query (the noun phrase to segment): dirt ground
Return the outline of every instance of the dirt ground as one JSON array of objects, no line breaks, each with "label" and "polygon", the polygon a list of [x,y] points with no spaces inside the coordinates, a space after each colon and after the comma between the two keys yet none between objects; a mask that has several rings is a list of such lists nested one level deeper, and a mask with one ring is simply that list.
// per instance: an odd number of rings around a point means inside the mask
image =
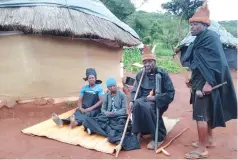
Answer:
[{"label": "dirt ground", "polygon": [[[67,158],[94,159],[96,158],[113,159],[115,156],[83,148],[79,146],[75,146],[63,143],[43,137],[31,136],[21,133],[22,129],[26,128],[50,118],[51,113],[55,112],[59,114],[72,109],[64,104],[38,106],[31,104],[19,104],[14,109],[2,108],[0,110],[0,158],[11,159],[19,158],[21,159],[25,158],[32,159],[40,158],[44,159],[49,158]],[[190,145],[193,141],[197,140],[196,123],[192,119],[192,109],[188,102],[189,96],[189,91],[185,86],[183,76],[180,74],[170,74],[176,90],[175,99],[165,114],[168,118],[180,118],[181,120],[169,134],[167,138],[167,141],[177,134],[186,127],[190,127],[182,136],[177,139],[166,149],[171,155],[169,157],[162,154],[155,154],[154,151],[150,151],[145,148],[150,139],[146,139],[142,141],[142,145],[140,150],[128,151],[121,151],[119,157],[120,158],[146,159],[171,158],[183,158],[184,154],[194,149]],[[227,122],[227,128],[215,128],[214,133],[215,141],[217,146],[215,148],[209,149],[209,158],[216,159],[237,159],[237,121],[235,120]],[[236,76],[237,72],[232,72],[233,79],[236,87],[237,85],[237,78]]]}]

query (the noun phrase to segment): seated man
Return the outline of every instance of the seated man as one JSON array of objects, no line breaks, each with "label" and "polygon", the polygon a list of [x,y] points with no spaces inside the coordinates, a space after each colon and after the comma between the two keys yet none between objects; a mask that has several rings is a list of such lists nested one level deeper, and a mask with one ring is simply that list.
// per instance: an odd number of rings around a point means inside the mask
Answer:
[{"label": "seated man", "polygon": [[[168,109],[168,105],[173,101],[175,93],[174,87],[172,82],[167,72],[160,68],[156,66],[156,58],[151,52],[149,48],[146,45],[143,50],[144,54],[142,55],[142,59],[144,66],[145,72],[139,90],[138,95],[135,101],[134,100],[135,94],[140,80],[142,75],[142,71],[139,72],[136,77],[136,83],[132,92],[131,93],[131,101],[129,105],[128,111],[132,111],[132,132],[138,135],[143,134],[152,134],[152,140],[147,146],[148,149],[154,149],[155,131],[156,133],[156,106],[159,110],[158,146],[163,143],[167,133],[162,117],[163,113]],[[161,89],[160,93],[155,93],[156,88],[157,78],[160,74],[161,77],[160,81],[161,85]]]},{"label": "seated man", "polygon": [[103,82],[101,80],[97,80],[97,75],[95,69],[89,67],[86,71],[86,78],[82,78],[90,84],[84,86],[81,90],[78,102],[78,107],[75,112],[72,116],[66,119],[61,119],[56,115],[58,114],[53,113],[52,116],[53,121],[60,127],[61,127],[65,124],[70,124],[70,128],[81,125],[87,116],[92,117],[96,116],[100,111],[103,100],[104,91],[102,87],[98,84],[100,84]]},{"label": "seated man", "polygon": [[94,117],[87,117],[83,123],[83,124],[85,128],[89,134],[95,133],[108,137],[108,141],[114,143],[112,142],[120,141],[122,135],[126,120],[127,116],[126,115],[126,95],[121,91],[117,89],[117,87],[116,80],[113,78],[109,78],[106,83],[108,90],[107,94],[106,94],[102,105],[101,112],[98,116]]}]

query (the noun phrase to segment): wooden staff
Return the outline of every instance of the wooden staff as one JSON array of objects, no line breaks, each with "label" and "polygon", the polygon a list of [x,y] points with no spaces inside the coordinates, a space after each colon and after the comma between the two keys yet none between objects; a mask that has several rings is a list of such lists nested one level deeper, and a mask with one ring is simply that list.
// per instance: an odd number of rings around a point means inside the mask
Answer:
[{"label": "wooden staff", "polygon": [[[159,124],[159,119],[160,111],[158,106],[156,105],[158,104],[155,104],[156,110],[156,123],[155,138],[155,142],[154,149],[155,153],[158,147],[158,140]],[[161,93],[162,85],[162,78],[160,74],[156,74],[156,89],[155,94]]]},{"label": "wooden staff", "polygon": [[167,155],[171,155],[166,151],[165,152],[165,148],[169,146],[174,140],[187,130],[189,128],[186,128],[183,130],[177,135],[173,138],[165,145],[157,149],[156,153],[158,153],[162,152]]},{"label": "wooden staff", "polygon": [[[114,150],[114,152],[116,151],[115,157],[118,157],[120,151],[122,147],[122,144],[124,140],[127,129],[131,114],[131,110],[130,108],[128,115],[126,123],[124,129],[122,137],[120,143],[118,144]],[[141,85],[142,80],[144,76],[145,70],[143,70],[142,75],[140,79],[139,84],[136,91],[134,99],[134,102],[137,98],[137,94],[138,96],[139,89]]]}]

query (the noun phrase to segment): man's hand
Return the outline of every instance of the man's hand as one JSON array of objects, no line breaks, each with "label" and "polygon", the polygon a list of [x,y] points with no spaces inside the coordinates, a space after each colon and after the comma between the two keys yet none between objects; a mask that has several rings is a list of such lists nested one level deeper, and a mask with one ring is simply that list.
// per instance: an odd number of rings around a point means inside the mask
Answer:
[{"label": "man's hand", "polygon": [[144,99],[147,101],[155,101],[155,96],[149,96]]},{"label": "man's hand", "polygon": [[134,86],[133,85],[129,85],[128,88],[130,92],[133,90]]},{"label": "man's hand", "polygon": [[188,88],[191,88],[192,83],[191,79],[188,79],[185,83]]},{"label": "man's hand", "polygon": [[131,112],[133,108],[133,102],[130,102],[128,106],[128,115],[129,113],[130,112]]},{"label": "man's hand", "polygon": [[206,96],[206,94],[210,94],[212,90],[212,86],[210,85],[206,82],[206,83],[203,88],[203,92]]},{"label": "man's hand", "polygon": [[110,117],[112,117],[116,114],[113,112],[107,112],[107,116]]}]

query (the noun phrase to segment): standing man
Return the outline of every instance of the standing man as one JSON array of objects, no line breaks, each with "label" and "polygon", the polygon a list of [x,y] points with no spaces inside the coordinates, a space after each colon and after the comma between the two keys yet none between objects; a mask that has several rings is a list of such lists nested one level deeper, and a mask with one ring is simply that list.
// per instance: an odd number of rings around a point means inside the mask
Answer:
[{"label": "standing man", "polygon": [[[190,153],[185,154],[185,158],[191,159],[202,158],[208,158],[208,147],[214,146],[212,131],[215,127],[226,127],[225,122],[232,119],[237,119],[237,100],[235,91],[234,87],[225,55],[222,46],[219,36],[214,32],[206,28],[210,25],[209,15],[209,11],[207,7],[207,3],[204,2],[203,6],[199,8],[195,14],[189,20],[191,28],[191,34],[196,37],[193,43],[188,48],[182,61],[188,63],[192,71],[192,75],[190,80],[186,82],[187,86],[191,88],[191,96],[190,103],[193,104],[193,119],[197,121],[197,125],[199,142],[193,143],[192,146],[198,148]],[[212,86],[213,87],[226,81],[227,84],[217,89],[212,90]],[[197,91],[202,91],[204,95],[200,99],[196,94]]]},{"label": "standing man", "polygon": [[[149,48],[146,45],[143,49],[144,53],[142,56],[142,60],[144,65],[145,72],[138,94],[137,98],[134,102],[134,98],[138,85],[139,81],[142,75],[142,71],[139,72],[136,77],[136,83],[131,94],[131,100],[128,110],[132,110],[132,118],[133,116],[132,125],[132,132],[139,135],[142,134],[152,134],[152,140],[147,146],[148,149],[154,149],[155,144],[156,118],[156,107],[158,107],[160,115],[159,116],[158,140],[158,145],[162,144],[167,134],[167,133],[162,117],[163,113],[168,109],[169,104],[173,101],[175,93],[174,87],[172,82],[167,72],[160,68],[156,66],[156,57],[151,52]],[[158,73],[161,77],[161,89],[160,93],[150,92],[156,90],[156,76]]]}]

